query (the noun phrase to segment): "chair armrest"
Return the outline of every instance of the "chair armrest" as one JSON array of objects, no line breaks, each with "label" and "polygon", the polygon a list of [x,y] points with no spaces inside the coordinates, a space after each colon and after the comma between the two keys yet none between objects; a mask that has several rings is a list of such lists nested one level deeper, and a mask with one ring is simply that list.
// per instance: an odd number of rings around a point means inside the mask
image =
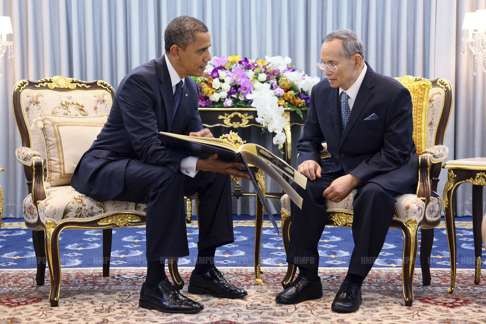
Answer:
[{"label": "chair armrest", "polygon": [[422,155],[427,154],[429,154],[431,158],[431,161],[433,164],[438,163],[443,163],[447,160],[449,151],[447,146],[443,145],[435,145],[431,147],[427,149],[426,149]]},{"label": "chair armrest", "polygon": [[438,172],[440,172],[440,166],[447,160],[448,154],[448,147],[444,145],[436,145],[429,148],[422,153],[418,156],[419,168],[418,175],[418,179],[417,196],[423,200],[424,200],[426,204],[429,202],[431,195],[433,195],[432,180],[438,176]]},{"label": "chair armrest", "polygon": [[432,228],[437,226],[440,222],[440,212],[442,209],[442,202],[439,195],[435,192],[440,171],[443,163],[447,160],[448,152],[448,148],[443,145],[437,145],[428,149],[418,157],[419,164],[418,177],[417,195],[425,204],[425,209],[424,218],[421,224],[423,228]]},{"label": "chair armrest", "polygon": [[32,186],[32,191],[31,189],[32,197],[33,204],[37,204],[37,202],[46,198],[46,184],[44,180],[45,176],[44,177],[45,170],[44,166],[44,162],[42,158],[38,156],[34,156],[32,159],[32,179],[33,177]]},{"label": "chair armrest", "polygon": [[421,199],[427,204],[430,198],[432,192],[431,179],[431,175],[432,159],[431,154],[427,153],[418,156],[418,179],[417,190],[416,195]]},{"label": "chair armrest", "polygon": [[33,166],[33,158],[36,157],[40,158],[42,156],[39,152],[27,147],[18,147],[15,151],[15,155],[18,161],[22,164],[26,166],[31,167]]}]

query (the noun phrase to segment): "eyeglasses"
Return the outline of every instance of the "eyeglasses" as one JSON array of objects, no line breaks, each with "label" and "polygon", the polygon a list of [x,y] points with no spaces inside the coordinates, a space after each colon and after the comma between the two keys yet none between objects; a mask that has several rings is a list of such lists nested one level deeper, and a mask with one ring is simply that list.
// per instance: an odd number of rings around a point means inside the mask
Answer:
[{"label": "eyeglasses", "polygon": [[318,62],[317,65],[319,69],[325,72],[335,72],[337,69],[337,64],[334,62],[326,62],[328,63],[322,62]]}]

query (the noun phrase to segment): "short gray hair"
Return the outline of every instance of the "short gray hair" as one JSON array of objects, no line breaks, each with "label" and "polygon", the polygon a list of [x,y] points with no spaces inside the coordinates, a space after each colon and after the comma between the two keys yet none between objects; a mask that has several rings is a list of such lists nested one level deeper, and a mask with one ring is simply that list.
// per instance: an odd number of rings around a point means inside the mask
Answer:
[{"label": "short gray hair", "polygon": [[341,40],[343,45],[344,52],[347,57],[349,57],[356,53],[361,55],[364,59],[364,46],[359,40],[357,36],[353,31],[345,29],[341,29],[330,33],[325,37],[324,42],[333,41],[331,40],[337,39]]},{"label": "short gray hair", "polygon": [[172,20],[167,26],[164,33],[165,47],[166,52],[170,51],[170,47],[174,44],[184,48],[190,43],[195,41],[195,34],[199,32],[204,33],[208,32],[207,26],[201,21],[193,17],[187,16],[180,16]]}]

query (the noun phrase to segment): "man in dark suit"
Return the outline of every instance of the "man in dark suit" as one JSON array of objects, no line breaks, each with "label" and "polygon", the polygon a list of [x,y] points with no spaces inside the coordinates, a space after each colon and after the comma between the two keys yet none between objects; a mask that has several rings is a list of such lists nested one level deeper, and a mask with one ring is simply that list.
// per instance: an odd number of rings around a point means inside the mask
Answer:
[{"label": "man in dark suit", "polygon": [[[301,137],[298,144],[299,163],[298,170],[311,180],[306,191],[301,191],[304,201],[302,211],[292,204],[292,221],[288,262],[298,265],[299,275],[290,287],[279,293],[275,301],[282,304],[294,304],[305,300],[320,298],[322,294],[321,282],[318,276],[318,243],[328,218],[325,209],[326,200],[340,202],[354,189],[358,190],[353,202],[354,214],[352,227],[354,246],[347,274],[332,304],[332,311],[345,313],[357,311],[361,303],[361,285],[371,268],[382,247],[394,213],[395,196],[415,191],[417,180],[417,159],[412,138],[412,104],[409,92],[394,79],[377,74],[364,61],[363,46],[354,33],[346,30],[340,30],[327,35],[321,49],[321,61],[319,65],[327,77],[312,88],[311,102]],[[329,158],[321,161],[320,156],[323,141],[327,143]]]},{"label": "man in dark suit", "polygon": [[167,258],[189,255],[184,213],[184,195],[199,193],[199,235],[197,263],[191,276],[188,288],[189,293],[204,294],[226,298],[243,298],[247,292],[227,282],[214,264],[214,255],[217,247],[234,241],[232,218],[231,188],[229,175],[244,177],[240,164],[220,161],[214,156],[207,159],[200,159],[164,146],[158,135],[159,130],[198,136],[212,136],[208,129],[203,129],[198,109],[198,95],[196,85],[188,76],[201,76],[209,59],[210,35],[204,23],[192,17],[182,16],[171,21],[165,31],[165,55],[135,68],[119,84],[107,122],[89,150],[81,159],[72,178],[72,186],[80,192],[99,200],[121,200],[147,203],[146,216],[146,238],[147,276],[141,290],[140,307],[173,313],[196,313],[202,310],[203,306],[183,295],[171,285],[165,274],[164,263]]}]

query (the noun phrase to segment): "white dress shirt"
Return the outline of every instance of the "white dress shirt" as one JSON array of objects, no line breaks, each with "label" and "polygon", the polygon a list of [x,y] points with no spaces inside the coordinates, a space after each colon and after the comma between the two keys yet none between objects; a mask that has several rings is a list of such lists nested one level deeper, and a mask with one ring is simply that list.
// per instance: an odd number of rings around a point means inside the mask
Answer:
[{"label": "white dress shirt", "polygon": [[353,108],[353,106],[365,75],[367,70],[367,66],[365,63],[364,66],[361,71],[358,77],[352,85],[346,90],[339,88],[339,93],[340,95],[343,91],[349,96],[348,103],[351,111]]},{"label": "white dress shirt", "polygon": [[[198,158],[193,156],[189,156],[182,159],[180,163],[180,172],[190,177],[194,178],[198,172],[196,169]],[[173,93],[175,93],[176,85],[182,80],[166,55],[165,54],[164,58],[166,62],[171,81]]]}]

